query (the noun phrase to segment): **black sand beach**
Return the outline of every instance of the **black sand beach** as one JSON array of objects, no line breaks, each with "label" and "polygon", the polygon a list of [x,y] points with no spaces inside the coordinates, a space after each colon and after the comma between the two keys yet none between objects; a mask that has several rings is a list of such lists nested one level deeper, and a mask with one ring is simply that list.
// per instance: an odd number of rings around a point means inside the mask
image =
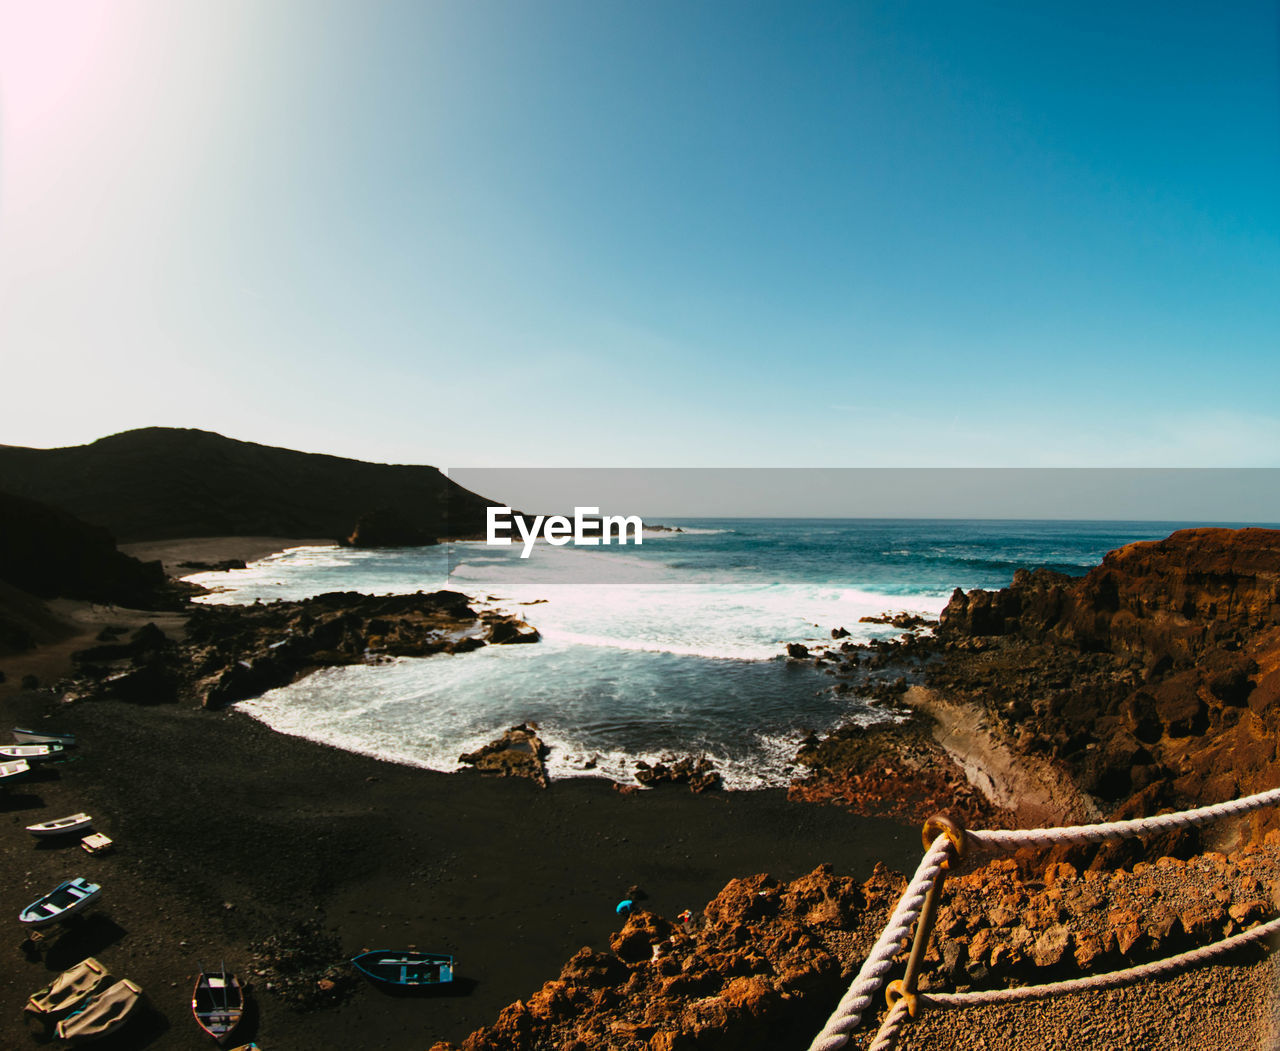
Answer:
[{"label": "black sand beach", "polygon": [[[421,1050],[440,1038],[458,1041],[516,999],[528,996],[583,945],[607,949],[608,935],[622,925],[613,908],[633,884],[650,895],[644,905],[666,915],[701,906],[734,877],[763,872],[790,879],[824,862],[862,879],[878,860],[900,869],[914,865],[920,837],[914,828],[851,816],[837,808],[788,803],[781,791],[695,795],[679,787],[624,796],[599,779],[558,782],[545,791],[528,782],[436,773],[390,764],[277,734],[245,715],[169,705],[141,706],[109,701],[60,706],[46,693],[15,693],[12,673],[3,704],[8,725],[46,722],[78,732],[83,742],[73,760],[0,799],[6,878],[0,890],[0,911],[12,917],[12,947],[0,965],[0,1018],[17,1020],[26,997],[47,982],[52,972],[90,954],[142,985],[152,1006],[149,1016],[103,1047],[201,1048],[209,1044],[189,1015],[190,987],[202,963],[245,972],[249,944],[313,918],[335,932],[345,957],[366,949],[410,946],[457,954],[460,979],[455,995],[420,999],[391,997],[363,983],[339,1005],[297,1012],[259,984],[251,993],[258,1009],[240,1034],[270,1049],[337,1047]],[[19,953],[18,909],[74,874],[102,882],[102,904],[35,961]],[[119,847],[113,855],[92,858],[77,847],[36,844],[22,826],[84,808]],[[40,1046],[44,1028],[30,1021],[25,1032],[11,1028],[5,1046]]]}]

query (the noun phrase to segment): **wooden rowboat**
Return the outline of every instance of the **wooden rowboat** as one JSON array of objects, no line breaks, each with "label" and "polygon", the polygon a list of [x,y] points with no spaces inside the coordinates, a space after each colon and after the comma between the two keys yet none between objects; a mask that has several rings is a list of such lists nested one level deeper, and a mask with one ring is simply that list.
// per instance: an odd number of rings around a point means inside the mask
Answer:
[{"label": "wooden rowboat", "polygon": [[83,878],[78,877],[61,884],[48,894],[25,907],[19,915],[19,921],[28,927],[40,927],[66,918],[85,909],[102,895],[102,887]]},{"label": "wooden rowboat", "polygon": [[55,1029],[56,1034],[60,1039],[76,1042],[99,1039],[117,1030],[123,1026],[140,1002],[142,991],[140,987],[125,978],[109,986],[89,1000],[79,1009],[58,1023]]},{"label": "wooden rowboat", "polygon": [[409,987],[417,987],[441,985],[452,982],[454,975],[454,957],[449,955],[397,950],[377,950],[364,953],[352,959],[351,963],[360,971],[376,981],[390,985]]},{"label": "wooden rowboat", "polygon": [[204,1031],[220,1042],[227,1038],[240,1022],[244,1012],[244,996],[242,987],[235,975],[227,972],[223,970],[212,972],[202,972],[197,978],[191,1002],[192,1010],[197,1022]]},{"label": "wooden rowboat", "polygon": [[27,761],[19,759],[0,762],[0,787],[15,783],[30,775],[31,769]]},{"label": "wooden rowboat", "polygon": [[34,836],[43,837],[77,833],[91,827],[92,819],[89,814],[81,812],[75,814],[25,827],[27,831]]},{"label": "wooden rowboat", "polygon": [[22,744],[58,744],[64,747],[73,747],[76,742],[75,734],[50,731],[44,731],[15,727],[12,731],[15,742]]},{"label": "wooden rowboat", "polygon": [[24,744],[0,745],[0,761],[15,760],[24,760],[28,762],[37,762],[51,759],[60,755],[64,750],[63,745],[59,744],[41,743],[43,744]]},{"label": "wooden rowboat", "polygon": [[108,971],[99,961],[90,957],[60,974],[50,984],[31,996],[27,1001],[26,1010],[41,1015],[50,1016],[63,1013],[77,1007],[105,985],[110,977]]}]

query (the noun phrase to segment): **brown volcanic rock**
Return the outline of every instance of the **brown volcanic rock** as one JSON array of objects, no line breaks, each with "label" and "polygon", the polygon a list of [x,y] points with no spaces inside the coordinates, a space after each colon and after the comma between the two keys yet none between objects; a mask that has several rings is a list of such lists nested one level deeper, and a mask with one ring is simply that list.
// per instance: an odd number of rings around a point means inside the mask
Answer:
[{"label": "brown volcanic rock", "polygon": [[[559,973],[526,1001],[506,1007],[494,1024],[478,1030],[461,1043],[462,1051],[533,1051],[545,1048],[616,1049],[634,1051],[759,1051],[778,1046],[803,1046],[822,1024],[858,955],[868,948],[903,883],[880,869],[863,885],[823,867],[788,884],[761,875],[730,882],[687,929],[646,912],[634,912],[610,942],[616,956],[582,948]],[[834,918],[868,927],[853,939]],[[434,1051],[453,1051],[450,1044],[436,1044]]]},{"label": "brown volcanic rock", "polygon": [[544,761],[548,748],[537,734],[538,728],[536,723],[528,722],[507,730],[500,738],[485,745],[474,752],[461,755],[459,761],[474,767],[482,773],[503,776],[527,777],[545,788],[548,783]]},{"label": "brown volcanic rock", "polygon": [[699,757],[687,756],[678,759],[668,756],[652,765],[642,759],[636,763],[635,777],[640,784],[650,787],[665,783],[676,784],[687,784],[692,792],[699,793],[720,788],[722,784],[721,776],[710,759],[704,755]]},{"label": "brown volcanic rock", "polygon": [[460,653],[483,646],[504,626],[519,636],[536,635],[524,622],[494,612],[481,619],[460,592],[440,591],[405,595],[371,596],[355,593],[329,593],[302,600],[240,606],[199,605],[192,607],[182,642],[166,640],[157,629],[127,643],[92,647],[73,654],[79,673],[76,691],[79,696],[109,695],[152,702],[182,699],[216,709],[289,683],[317,668],[372,662],[396,656],[424,656]]},{"label": "brown volcanic rock", "polygon": [[[1280,785],[1280,530],[1207,528],[1178,531],[1163,541],[1136,543],[1110,553],[1086,577],[1074,579],[1041,570],[1016,573],[1012,586],[999,592],[955,593],[943,614],[938,632],[946,659],[930,676],[931,686],[985,705],[1031,750],[1044,752],[1065,763],[1079,783],[1117,816],[1138,816],[1161,806],[1180,807],[1214,802]],[[1253,835],[1276,826],[1276,815],[1269,811],[1252,819]]]},{"label": "brown volcanic rock", "polygon": [[[611,939],[612,954],[582,949],[540,990],[504,1010],[494,1024],[473,1032],[461,1045],[463,1051],[539,1051],[546,1048],[612,1049],[616,1051],[733,1051],[808,1046],[865,957],[905,884],[881,866],[862,884],[822,867],[787,884],[761,874],[731,881],[688,927],[639,911]],[[1271,917],[1277,910],[1261,890],[1280,868],[1280,833],[1229,856],[1210,853],[1184,861],[1168,857],[1115,872],[1085,871],[1057,862],[1034,871],[1034,858],[1001,858],[947,879],[920,981],[924,989],[1001,988],[1126,967],[1220,939]],[[870,1023],[857,1035],[864,1047],[875,1027]],[[432,1051],[456,1051],[442,1042]]]},{"label": "brown volcanic rock", "polygon": [[875,816],[889,816],[908,822],[920,821],[921,816],[944,811],[972,826],[1000,826],[1009,816],[990,804],[918,720],[902,723],[843,727],[820,739],[813,737],[803,742],[795,760],[809,770],[808,774],[790,785],[787,798],[800,802],[821,802],[844,806],[856,813]]},{"label": "brown volcanic rock", "polygon": [[940,636],[1018,635],[1037,640],[1049,634],[1082,650],[1097,650],[1156,662],[1167,659],[1183,666],[1194,661],[1207,649],[1280,626],[1280,530],[1203,528],[1177,531],[1164,541],[1134,543],[1107,554],[1101,564],[1080,580],[1042,569],[1016,572],[1012,586],[995,593],[978,590],[966,593],[957,591],[940,618]]}]

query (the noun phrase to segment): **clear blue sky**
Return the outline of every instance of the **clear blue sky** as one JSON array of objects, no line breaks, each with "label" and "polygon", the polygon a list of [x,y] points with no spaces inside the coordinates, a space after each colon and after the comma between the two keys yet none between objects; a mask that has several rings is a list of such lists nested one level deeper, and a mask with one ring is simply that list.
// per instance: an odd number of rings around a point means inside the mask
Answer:
[{"label": "clear blue sky", "polygon": [[379,460],[482,466],[577,465],[1280,466],[1280,35],[1276,4],[555,2],[0,0],[0,346],[5,384],[0,443],[62,446],[148,423],[203,427],[245,439]]}]

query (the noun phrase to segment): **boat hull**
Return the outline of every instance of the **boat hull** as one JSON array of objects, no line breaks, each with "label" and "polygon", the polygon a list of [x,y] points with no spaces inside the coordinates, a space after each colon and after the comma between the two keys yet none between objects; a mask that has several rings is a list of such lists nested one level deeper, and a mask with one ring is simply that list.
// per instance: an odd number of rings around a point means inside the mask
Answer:
[{"label": "boat hull", "polygon": [[25,827],[27,832],[36,837],[52,837],[79,833],[92,827],[92,818],[89,814],[80,813],[69,817]]},{"label": "boat hull", "polygon": [[37,928],[60,921],[87,908],[101,896],[102,887],[82,878],[77,878],[65,882],[46,895],[27,906],[19,915],[19,922],[28,927]]},{"label": "boat hull", "polygon": [[61,744],[46,744],[26,744],[0,745],[0,761],[24,760],[29,763],[46,761],[59,757],[64,750]]},{"label": "boat hull", "polygon": [[30,765],[24,760],[9,760],[0,763],[0,786],[18,782],[29,776],[31,772]]},{"label": "boat hull", "polygon": [[76,739],[74,734],[67,734],[51,732],[42,732],[34,730],[15,727],[12,731],[14,741],[19,744],[58,744],[64,747],[73,747]]},{"label": "boat hull", "polygon": [[224,972],[206,972],[199,975],[194,988],[191,1003],[192,1011],[198,1025],[208,1034],[220,1042],[228,1038],[241,1021],[244,1011],[244,996],[241,984],[235,975]]},{"label": "boat hull", "polygon": [[405,988],[423,988],[449,985],[454,979],[454,958],[450,955],[391,950],[376,950],[364,953],[352,959],[351,963],[362,973],[371,979],[384,985]]}]

